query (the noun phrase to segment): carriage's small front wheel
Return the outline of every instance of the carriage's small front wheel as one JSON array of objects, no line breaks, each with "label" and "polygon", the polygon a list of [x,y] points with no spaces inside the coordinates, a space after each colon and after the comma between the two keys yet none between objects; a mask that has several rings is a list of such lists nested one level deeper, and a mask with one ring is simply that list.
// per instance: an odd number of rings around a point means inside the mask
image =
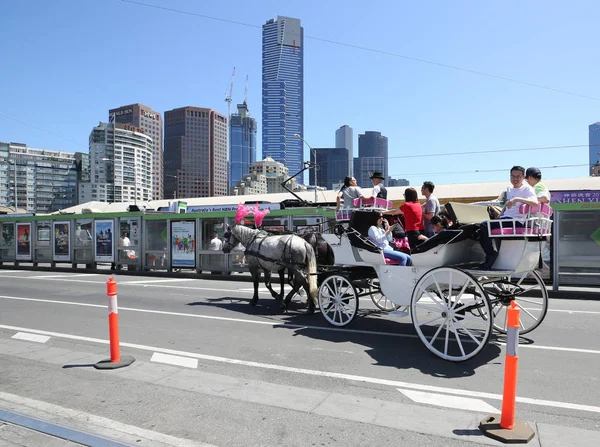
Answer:
[{"label": "carriage's small front wheel", "polygon": [[397,310],[402,306],[395,304],[384,295],[382,294],[379,283],[379,279],[369,280],[369,292],[371,299],[376,307],[384,311],[389,312]]},{"label": "carriage's small front wheel", "polygon": [[359,304],[359,300],[355,289],[349,280],[345,277],[341,275],[332,275],[325,278],[319,287],[318,300],[320,311],[328,322],[333,325],[339,327],[347,325],[353,320],[357,313]]},{"label": "carriage's small front wheel", "polygon": [[539,326],[547,314],[548,306],[548,291],[541,276],[535,271],[530,271],[512,276],[495,280],[480,279],[491,299],[494,323],[494,327],[497,331],[505,334],[507,330],[507,307],[513,299],[520,309],[520,334],[522,335],[532,331]]},{"label": "carriage's small front wheel", "polygon": [[476,279],[467,272],[449,267],[439,267],[431,270],[420,278],[413,291],[411,302],[411,314],[414,327],[420,339],[431,352],[446,360],[457,362],[468,360],[478,354],[488,342],[492,332],[493,318],[490,301],[486,292]]}]

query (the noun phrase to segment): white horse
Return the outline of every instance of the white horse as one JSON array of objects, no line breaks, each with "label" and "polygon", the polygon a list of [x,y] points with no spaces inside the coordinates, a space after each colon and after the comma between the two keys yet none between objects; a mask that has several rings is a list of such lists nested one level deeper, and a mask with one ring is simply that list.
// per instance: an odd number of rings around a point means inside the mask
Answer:
[{"label": "white horse", "polygon": [[[295,293],[299,291],[301,286],[305,289],[308,299],[308,313],[313,313],[317,303],[317,267],[315,253],[311,245],[299,236],[295,235],[286,235],[274,236],[264,231],[248,228],[241,225],[234,225],[224,236],[223,252],[228,253],[240,242],[246,248],[245,255],[248,261],[248,266],[254,282],[254,294],[250,304],[255,305],[258,300],[258,288],[261,269],[265,274],[265,282],[272,295],[278,300],[282,300],[281,308],[286,309]],[[271,272],[281,272],[287,268],[292,276],[292,291],[283,299],[283,287],[280,296],[273,291],[270,282]]]}]

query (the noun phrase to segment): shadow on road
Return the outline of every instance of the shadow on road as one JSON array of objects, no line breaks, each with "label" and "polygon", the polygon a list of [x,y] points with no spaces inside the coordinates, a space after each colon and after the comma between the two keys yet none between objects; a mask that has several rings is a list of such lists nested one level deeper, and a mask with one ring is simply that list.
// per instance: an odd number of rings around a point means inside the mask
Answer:
[{"label": "shadow on road", "polygon": [[[285,314],[279,308],[279,302],[269,298],[260,300],[256,306],[249,305],[250,299],[234,297],[222,297],[186,304],[190,306],[213,306],[249,316],[259,316],[273,320],[275,330],[293,330],[295,335],[336,343],[351,343],[366,347],[365,351],[375,360],[376,365],[401,369],[416,369],[425,374],[440,378],[456,378],[473,376],[478,368],[493,362],[502,363],[500,357],[502,350],[500,346],[490,343],[474,358],[458,363],[446,361],[431,354],[416,335],[410,317],[399,319],[392,318],[385,312],[374,309],[359,310],[353,322],[344,328],[336,328],[328,324],[318,311],[311,315],[306,314],[306,303],[304,297],[302,302],[293,301]],[[490,341],[496,340],[493,334]]]}]

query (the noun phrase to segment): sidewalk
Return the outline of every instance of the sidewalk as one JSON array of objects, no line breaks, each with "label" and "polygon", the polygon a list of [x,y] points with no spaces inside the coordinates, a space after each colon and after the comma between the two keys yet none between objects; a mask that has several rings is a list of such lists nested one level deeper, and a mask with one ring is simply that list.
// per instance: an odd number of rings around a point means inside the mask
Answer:
[{"label": "sidewalk", "polygon": [[3,422],[0,421],[0,447],[37,447],[41,446],[48,447],[72,447],[82,445],[76,443],[38,432],[24,427]]}]

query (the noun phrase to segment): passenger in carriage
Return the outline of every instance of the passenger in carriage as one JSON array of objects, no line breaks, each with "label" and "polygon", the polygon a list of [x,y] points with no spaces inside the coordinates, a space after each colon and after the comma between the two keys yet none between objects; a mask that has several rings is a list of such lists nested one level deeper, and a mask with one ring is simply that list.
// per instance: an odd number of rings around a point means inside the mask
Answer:
[{"label": "passenger in carriage", "polygon": [[394,250],[390,245],[391,234],[393,229],[388,223],[381,213],[375,213],[377,220],[376,224],[371,226],[368,231],[369,239],[372,241],[383,251],[384,257],[399,262],[400,265],[407,266],[412,266],[412,261],[410,256],[402,252]]},{"label": "passenger in carriage", "polygon": [[434,236],[434,231],[430,220],[440,212],[440,205],[439,201],[433,194],[435,186],[431,181],[425,181],[421,188],[421,193],[425,196],[426,200],[425,204],[423,206],[423,221],[425,234],[428,238]]},{"label": "passenger in carriage", "polygon": [[399,209],[394,211],[392,214],[403,214],[404,216],[406,236],[407,236],[411,248],[413,251],[421,241],[427,240],[427,237],[420,233],[423,231],[422,209],[420,204],[419,204],[417,191],[413,188],[407,188],[404,194],[405,202]]},{"label": "passenger in carriage", "polygon": [[[514,166],[510,172],[510,180],[512,187],[507,189],[506,198],[506,205],[499,219],[511,219],[504,222],[490,222],[491,229],[503,227],[513,227],[513,222],[516,227],[523,227],[526,216],[520,212],[520,204],[526,204],[534,207],[538,202],[535,192],[529,184],[524,183],[525,175],[525,169],[520,166]],[[485,270],[491,269],[499,254],[501,238],[496,238],[496,249],[488,231],[488,225],[486,220],[480,224],[480,243],[486,255],[486,261],[479,267]]]},{"label": "passenger in carriage", "polygon": [[541,182],[542,176],[540,169],[535,167],[531,167],[526,170],[525,176],[527,183],[532,187],[533,187],[537,197],[539,203],[549,203],[551,196],[549,191],[545,184]]},{"label": "passenger in carriage", "polygon": [[344,208],[354,208],[353,200],[362,196],[361,188],[357,184],[356,179],[352,176],[346,176],[344,180],[344,186],[340,190],[337,196],[337,204],[336,211],[339,210],[342,198],[344,204]]}]

